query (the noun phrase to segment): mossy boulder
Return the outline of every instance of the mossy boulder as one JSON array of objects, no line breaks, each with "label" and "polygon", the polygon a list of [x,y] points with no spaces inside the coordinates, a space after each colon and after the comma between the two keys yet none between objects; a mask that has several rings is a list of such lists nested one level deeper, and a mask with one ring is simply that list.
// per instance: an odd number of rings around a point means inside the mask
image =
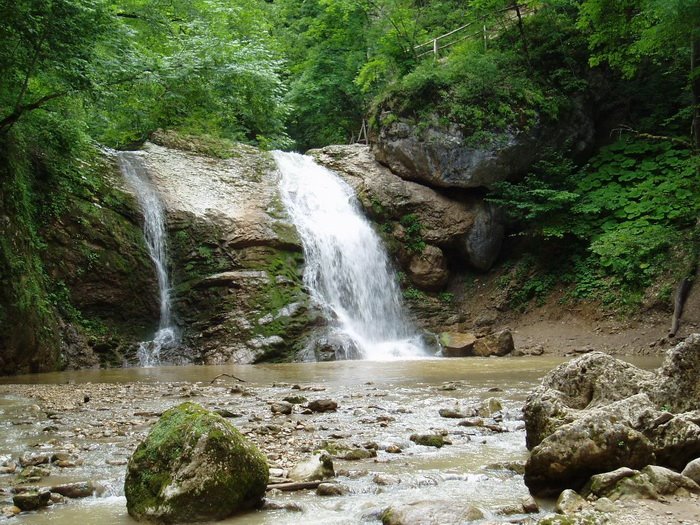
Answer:
[{"label": "mossy boulder", "polygon": [[269,476],[268,466],[264,455],[223,418],[194,403],[184,403],[165,412],[129,460],[124,490],[129,514],[136,519],[164,523],[205,521],[222,519],[241,511],[255,507],[263,499]]}]

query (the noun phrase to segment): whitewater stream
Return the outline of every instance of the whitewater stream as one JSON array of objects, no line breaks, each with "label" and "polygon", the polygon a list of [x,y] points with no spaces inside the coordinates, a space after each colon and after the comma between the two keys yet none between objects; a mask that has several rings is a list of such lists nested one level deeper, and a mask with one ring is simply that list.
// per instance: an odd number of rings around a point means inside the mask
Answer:
[{"label": "whitewater stream", "polygon": [[[507,514],[528,492],[517,469],[526,458],[521,408],[528,393],[561,358],[529,357],[493,359],[479,358],[418,360],[386,362],[356,361],[257,365],[168,367],[94,370],[0,378],[0,460],[24,455],[68,451],[77,463],[72,467],[50,466],[48,476],[24,484],[47,486],[69,482],[94,481],[101,485],[100,496],[77,499],[13,518],[12,523],[32,525],[124,525],[137,523],[128,516],[122,490],[127,459],[163,410],[189,400],[211,409],[224,411],[234,425],[263,449],[271,466],[281,472],[329,442],[342,453],[344,447],[361,447],[371,442],[378,448],[376,457],[354,461],[335,459],[336,481],[347,490],[346,495],[323,497],[311,490],[289,493],[269,491],[267,508],[221,521],[224,525],[379,524],[378,513],[389,506],[431,500],[449,506],[467,502],[479,507],[492,522],[505,523],[524,516]],[[491,398],[499,399],[504,409],[493,416],[494,429],[459,425],[460,420],[440,416],[439,409],[469,410]],[[339,404],[338,412],[305,414],[299,405],[291,415],[272,414],[270,403],[293,394],[312,399],[331,398]],[[409,438],[412,434],[443,432],[451,444],[439,449],[414,444]],[[15,475],[0,475],[0,508],[11,501],[10,487],[17,482]],[[647,368],[658,365],[659,358],[634,363]],[[242,384],[225,375],[211,383],[222,372],[247,380]],[[400,447],[400,454],[386,451],[391,444]]]},{"label": "whitewater stream", "polygon": [[134,192],[144,216],[144,238],[150,256],[154,264],[157,278],[159,293],[160,311],[159,326],[152,340],[140,343],[138,353],[139,365],[143,367],[158,366],[161,361],[161,350],[176,342],[176,333],[172,321],[170,292],[171,288],[167,266],[167,252],[165,216],[162,204],[156,191],[150,182],[147,171],[143,164],[140,154],[136,152],[119,152],[117,156],[123,176]]},{"label": "whitewater stream", "polygon": [[333,172],[315,163],[311,156],[276,151],[274,157],[282,176],[281,191],[284,204],[301,238],[305,256],[305,283],[314,299],[334,322],[334,332],[331,336],[342,350],[335,353],[338,359],[361,359],[380,360],[425,357],[427,353],[416,330],[406,318],[401,301],[401,293],[385,249],[379,237],[363,214],[351,187]]}]

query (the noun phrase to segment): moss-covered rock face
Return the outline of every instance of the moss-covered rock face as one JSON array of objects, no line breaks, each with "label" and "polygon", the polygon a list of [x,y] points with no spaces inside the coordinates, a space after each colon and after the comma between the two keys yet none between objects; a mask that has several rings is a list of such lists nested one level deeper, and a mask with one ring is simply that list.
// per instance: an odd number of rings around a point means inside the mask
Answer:
[{"label": "moss-covered rock face", "polygon": [[158,322],[157,287],[152,263],[146,251],[141,228],[141,214],[133,197],[125,188],[114,158],[87,147],[79,160],[64,160],[60,170],[41,156],[35,158],[30,153],[8,150],[0,156],[0,326],[0,374],[47,371],[56,369],[122,365],[135,351],[138,342],[153,332]]},{"label": "moss-covered rock face", "polygon": [[144,161],[165,205],[168,231],[168,245],[172,271],[174,310],[184,343],[190,349],[193,362],[212,364],[292,360],[305,345],[306,338],[316,322],[317,316],[310,308],[308,295],[303,288],[303,258],[301,244],[294,228],[288,221],[278,191],[279,174],[270,155],[249,146],[231,146],[222,159],[202,155],[201,151],[189,152],[147,143],[144,147]]},{"label": "moss-covered rock face", "polygon": [[265,457],[253,444],[249,442],[226,420],[194,403],[185,403],[165,412],[142,443],[137,448],[129,461],[124,487],[129,514],[136,519],[166,523],[219,520],[256,506],[264,496],[269,474]]}]

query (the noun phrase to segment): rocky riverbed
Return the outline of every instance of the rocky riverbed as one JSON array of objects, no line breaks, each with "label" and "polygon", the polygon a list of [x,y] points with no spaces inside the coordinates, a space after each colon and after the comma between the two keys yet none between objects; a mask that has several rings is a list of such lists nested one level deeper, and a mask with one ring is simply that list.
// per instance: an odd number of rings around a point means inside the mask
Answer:
[{"label": "rocky riverbed", "polygon": [[[163,411],[184,401],[194,401],[226,417],[264,452],[271,468],[271,481],[264,509],[225,521],[229,523],[379,523],[461,523],[471,517],[481,523],[536,523],[554,504],[546,500],[532,501],[521,476],[527,456],[521,408],[528,393],[560,359],[532,358],[431,360],[396,363],[347,362],[225,367],[194,367],[97,371],[18,378],[35,383],[0,385],[0,481],[3,515],[14,516],[13,496],[32,487],[50,487],[52,506],[7,518],[17,523],[74,523],[88,515],[96,522],[133,523],[126,513],[122,486],[128,458]],[[639,523],[693,523],[698,501],[690,497],[652,512],[655,502],[632,509],[614,503],[609,523],[624,523],[631,511]],[[309,459],[318,449],[332,458],[335,474],[317,489],[287,492],[274,488],[292,480],[294,466]]]}]

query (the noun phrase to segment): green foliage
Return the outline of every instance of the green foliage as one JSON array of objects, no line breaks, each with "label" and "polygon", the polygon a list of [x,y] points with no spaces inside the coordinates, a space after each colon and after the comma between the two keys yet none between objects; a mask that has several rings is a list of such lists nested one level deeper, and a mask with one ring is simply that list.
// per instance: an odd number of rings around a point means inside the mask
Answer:
[{"label": "green foliage", "polygon": [[571,230],[571,207],[579,201],[579,194],[572,191],[576,168],[572,161],[555,152],[551,153],[533,165],[530,172],[518,183],[505,181],[494,185],[493,196],[489,199],[503,208],[511,221],[528,225],[525,234],[541,239],[563,238]]},{"label": "green foliage", "polygon": [[419,301],[425,299],[426,296],[425,293],[413,287],[409,287],[403,291],[403,297],[408,300]]},{"label": "green foliage", "polygon": [[[569,257],[561,262],[570,269],[563,271],[561,267],[553,270],[559,281],[573,283],[572,297],[596,298],[614,306],[632,306],[642,299],[643,291],[668,271],[674,246],[685,243],[686,232],[693,229],[700,211],[700,189],[697,184],[698,157],[689,151],[676,146],[671,142],[624,139],[604,148],[583,168],[576,170],[568,160],[555,156],[536,165],[534,170],[520,184],[506,183],[498,186],[494,200],[503,206],[522,232],[539,242],[557,245],[569,252]],[[527,280],[514,297],[515,305],[536,297],[554,285],[546,268]],[[519,283],[522,278],[504,280]]]},{"label": "green foliage", "polygon": [[426,244],[421,235],[422,225],[416,214],[408,214],[401,217],[400,222],[404,229],[404,244],[410,252],[418,254],[423,252],[426,246]]}]

